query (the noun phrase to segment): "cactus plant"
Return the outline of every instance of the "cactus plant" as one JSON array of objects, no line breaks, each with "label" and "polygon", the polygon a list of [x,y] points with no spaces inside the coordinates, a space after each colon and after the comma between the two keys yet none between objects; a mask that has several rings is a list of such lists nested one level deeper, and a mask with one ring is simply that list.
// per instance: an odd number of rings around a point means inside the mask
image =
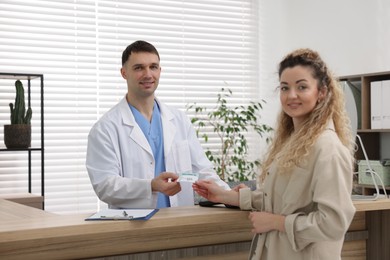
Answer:
[{"label": "cactus plant", "polygon": [[26,124],[31,125],[32,110],[29,106],[26,113],[25,105],[24,88],[22,83],[19,79],[15,82],[16,92],[15,104],[11,103],[9,104],[10,108],[11,116],[10,115],[11,123],[12,124]]},{"label": "cactus plant", "polygon": [[11,123],[10,125],[4,125],[4,143],[8,149],[25,149],[31,147],[31,124],[32,110],[30,106],[28,108],[26,112],[26,109],[23,84],[20,80],[16,80],[15,84],[16,92],[15,103],[9,103],[11,113],[10,117]]}]

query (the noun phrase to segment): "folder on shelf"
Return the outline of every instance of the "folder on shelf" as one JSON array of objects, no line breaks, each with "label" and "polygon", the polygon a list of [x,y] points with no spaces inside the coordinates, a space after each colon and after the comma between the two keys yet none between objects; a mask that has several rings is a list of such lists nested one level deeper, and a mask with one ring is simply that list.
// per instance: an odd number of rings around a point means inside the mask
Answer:
[{"label": "folder on shelf", "polygon": [[375,81],[371,82],[370,90],[371,96],[370,100],[371,106],[371,129],[381,129],[382,127],[382,81]]},{"label": "folder on shelf", "polygon": [[89,221],[90,220],[147,220],[151,218],[158,210],[159,209],[104,209],[96,213],[85,219],[85,220]]},{"label": "folder on shelf", "polygon": [[386,129],[390,129],[390,80],[385,80],[383,81],[382,82],[382,103],[382,128]]}]

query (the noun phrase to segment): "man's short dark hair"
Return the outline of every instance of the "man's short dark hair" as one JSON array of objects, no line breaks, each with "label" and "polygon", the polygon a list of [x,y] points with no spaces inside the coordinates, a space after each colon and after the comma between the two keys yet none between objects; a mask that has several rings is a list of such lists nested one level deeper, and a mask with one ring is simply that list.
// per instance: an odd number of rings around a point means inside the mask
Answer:
[{"label": "man's short dark hair", "polygon": [[151,44],[145,41],[139,40],[138,40],[129,45],[123,52],[122,55],[122,66],[126,63],[132,53],[136,53],[143,52],[153,53],[157,55],[159,60],[160,60],[160,57],[158,52],[156,48]]}]

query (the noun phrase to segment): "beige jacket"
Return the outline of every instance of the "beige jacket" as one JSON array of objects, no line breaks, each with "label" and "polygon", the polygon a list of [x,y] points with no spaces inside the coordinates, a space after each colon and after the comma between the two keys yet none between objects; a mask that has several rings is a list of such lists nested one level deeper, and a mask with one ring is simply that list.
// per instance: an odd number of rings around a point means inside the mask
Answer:
[{"label": "beige jacket", "polygon": [[351,163],[351,157],[347,149],[343,146],[334,130],[333,124],[330,124],[329,129],[325,130],[318,139],[313,147],[308,159],[301,167],[297,167],[289,174],[279,174],[274,165],[270,167],[269,173],[263,185],[253,192],[248,189],[240,189],[240,209],[247,210],[265,211],[286,216],[285,226],[286,232],[272,231],[254,236],[249,259],[266,260],[335,260],[340,259],[344,236],[356,211],[351,199],[353,169]]}]

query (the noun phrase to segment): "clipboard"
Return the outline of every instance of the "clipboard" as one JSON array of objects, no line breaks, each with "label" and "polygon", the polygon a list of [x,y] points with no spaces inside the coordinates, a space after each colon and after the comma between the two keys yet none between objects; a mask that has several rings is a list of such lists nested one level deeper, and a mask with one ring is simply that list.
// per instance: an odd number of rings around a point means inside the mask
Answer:
[{"label": "clipboard", "polygon": [[85,219],[86,221],[97,220],[148,220],[159,210],[157,209],[105,209],[98,212],[97,212]]}]

